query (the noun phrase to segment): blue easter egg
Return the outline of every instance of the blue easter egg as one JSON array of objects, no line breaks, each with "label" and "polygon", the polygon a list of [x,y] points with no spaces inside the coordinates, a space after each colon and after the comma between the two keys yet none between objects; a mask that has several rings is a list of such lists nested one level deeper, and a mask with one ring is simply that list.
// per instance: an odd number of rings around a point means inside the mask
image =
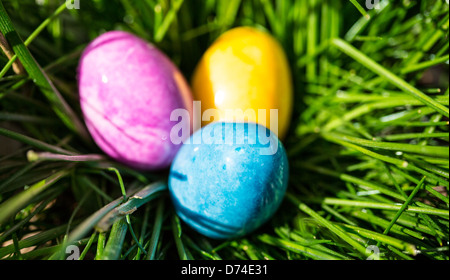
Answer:
[{"label": "blue easter egg", "polygon": [[216,239],[227,239],[243,236],[255,230],[271,218],[281,204],[287,188],[289,168],[285,150],[276,135],[263,126],[253,123],[239,123],[215,122],[204,127],[192,135],[188,142],[184,143],[175,158],[172,164],[169,177],[169,188],[172,200],[178,215],[184,222],[205,236]]}]

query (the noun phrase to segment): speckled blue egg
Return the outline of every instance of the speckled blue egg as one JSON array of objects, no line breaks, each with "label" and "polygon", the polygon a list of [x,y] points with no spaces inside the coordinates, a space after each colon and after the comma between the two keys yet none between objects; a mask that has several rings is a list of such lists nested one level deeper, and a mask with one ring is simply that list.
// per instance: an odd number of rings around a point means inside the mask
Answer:
[{"label": "speckled blue egg", "polygon": [[278,138],[265,127],[254,123],[239,123],[217,122],[208,125],[193,134],[187,143],[184,143],[172,163],[169,178],[169,190],[178,216],[187,224],[205,236],[216,239],[230,239],[245,235],[257,229],[271,218],[281,204],[287,188],[289,168],[285,150]]}]

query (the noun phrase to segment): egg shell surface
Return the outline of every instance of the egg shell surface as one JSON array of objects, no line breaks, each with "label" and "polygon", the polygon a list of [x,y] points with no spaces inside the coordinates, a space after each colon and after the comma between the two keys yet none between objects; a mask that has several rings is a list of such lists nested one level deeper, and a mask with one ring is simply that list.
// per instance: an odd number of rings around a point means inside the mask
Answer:
[{"label": "egg shell surface", "polygon": [[[214,122],[193,133],[188,144],[184,144],[178,153],[172,164],[169,177],[169,189],[176,211],[180,218],[190,226],[205,236],[216,239],[228,239],[243,236],[257,229],[272,217],[282,202],[287,187],[289,167],[285,150],[273,132],[267,142],[268,129],[260,125],[253,123],[244,124],[240,123]],[[203,142],[197,145],[195,141],[200,139]]]},{"label": "egg shell surface", "polygon": [[[241,112],[227,115],[226,109],[241,109],[245,114],[248,109],[254,110],[245,116],[249,122],[256,122],[272,129],[280,139],[284,138],[289,128],[292,110],[293,98],[293,88],[290,67],[285,53],[282,47],[274,37],[268,33],[251,27],[237,27],[224,33],[208,48],[195,69],[192,81],[192,90],[195,100],[201,101],[202,113],[209,109],[219,109],[219,117],[213,121],[239,121]],[[276,130],[270,123],[270,109],[278,110],[278,118]],[[259,113],[259,109],[265,110],[265,117]],[[209,123],[207,119],[205,124]]]},{"label": "egg shell surface", "polygon": [[192,96],[189,86],[180,72],[167,56],[151,44],[132,34],[121,31],[110,31],[100,36],[90,43],[84,51],[79,63],[78,76],[79,97],[85,122],[92,137],[98,146],[108,155],[115,160],[137,169],[148,170],[160,169],[169,167],[180,146],[172,143],[169,136],[174,123],[170,119],[171,112],[176,109],[185,109],[192,113]]}]

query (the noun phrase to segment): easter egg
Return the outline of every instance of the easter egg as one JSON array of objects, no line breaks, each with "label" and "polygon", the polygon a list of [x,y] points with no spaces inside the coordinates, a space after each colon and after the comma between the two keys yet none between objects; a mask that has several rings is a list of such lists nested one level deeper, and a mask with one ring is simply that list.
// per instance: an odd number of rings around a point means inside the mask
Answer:
[{"label": "easter egg", "polygon": [[229,239],[245,235],[255,230],[268,221],[277,210],[283,199],[287,187],[289,167],[285,150],[276,135],[261,125],[254,123],[213,122],[194,133],[179,151],[171,166],[168,183],[172,201],[179,217],[191,227],[206,236],[215,239]]},{"label": "easter egg", "polygon": [[[225,32],[208,48],[195,69],[192,81],[192,90],[195,100],[201,101],[202,113],[209,109],[215,109],[219,111],[217,118],[224,121],[239,121],[243,116],[245,120],[256,122],[271,129],[283,140],[288,130],[292,111],[293,95],[292,78],[287,58],[280,44],[269,33],[249,27],[238,27]],[[270,110],[278,110],[276,115],[270,116]]]},{"label": "easter egg", "polygon": [[79,98],[86,125],[92,137],[98,146],[108,155],[115,160],[134,168],[145,170],[168,168],[181,145],[170,142],[170,132],[174,124],[170,119],[171,112],[176,109],[186,109],[188,113],[192,111],[192,96],[189,86],[181,73],[165,54],[151,44],[136,36],[123,31],[111,31],[100,36],[90,43],[84,51],[79,62],[78,75]]}]

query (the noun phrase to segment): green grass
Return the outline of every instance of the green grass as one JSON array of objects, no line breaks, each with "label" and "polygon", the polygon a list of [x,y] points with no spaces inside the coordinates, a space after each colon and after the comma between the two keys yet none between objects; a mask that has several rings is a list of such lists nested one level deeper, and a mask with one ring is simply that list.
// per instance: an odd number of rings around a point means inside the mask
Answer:
[{"label": "green grass", "polygon": [[[0,30],[5,38],[0,56],[0,259],[64,259],[72,256],[65,250],[70,244],[78,247],[81,259],[212,259],[276,259],[287,260],[310,259],[373,259],[373,246],[377,246],[380,253],[376,258],[391,260],[414,259],[449,260],[449,254],[449,70],[449,5],[439,0],[381,1],[380,9],[366,9],[365,1],[337,0],[232,0],[103,0],[81,1],[81,10],[68,10],[62,1],[0,0]],[[110,161],[92,143],[83,124],[77,97],[76,70],[80,54],[89,41],[105,31],[119,29],[134,33],[155,44],[172,58],[188,79],[204,51],[220,34],[234,26],[249,25],[269,31],[282,43],[290,62],[295,90],[294,112],[289,134],[284,141],[290,164],[290,179],[286,198],[273,219],[256,232],[237,240],[217,241],[201,236],[186,226],[175,214],[167,193],[167,172],[139,172]]]}]

